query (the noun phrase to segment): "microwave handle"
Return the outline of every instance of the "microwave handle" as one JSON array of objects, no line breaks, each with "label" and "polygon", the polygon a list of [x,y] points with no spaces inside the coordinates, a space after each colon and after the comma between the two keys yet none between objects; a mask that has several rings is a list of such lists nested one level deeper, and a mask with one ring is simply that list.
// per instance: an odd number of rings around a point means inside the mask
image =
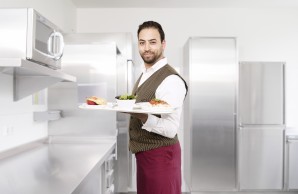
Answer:
[{"label": "microwave handle", "polygon": [[53,47],[53,43],[55,35],[55,32],[53,32],[48,39],[48,44],[47,42],[48,48],[47,47],[48,51],[49,55],[47,55],[51,58],[54,58],[55,56],[53,52],[52,51]]},{"label": "microwave handle", "polygon": [[55,59],[58,60],[63,56],[64,45],[64,41],[63,36],[60,32],[55,32],[55,37],[59,38],[60,39],[59,44],[60,42],[59,47],[59,52],[55,54]]},{"label": "microwave handle", "polygon": [[[63,35],[59,32],[53,32],[50,36],[48,40],[48,51],[50,55],[48,56],[56,60],[59,60],[62,56],[63,55],[64,43]],[[52,51],[53,45],[53,44],[55,37],[58,37],[60,39],[59,52],[60,53],[55,53]]]}]

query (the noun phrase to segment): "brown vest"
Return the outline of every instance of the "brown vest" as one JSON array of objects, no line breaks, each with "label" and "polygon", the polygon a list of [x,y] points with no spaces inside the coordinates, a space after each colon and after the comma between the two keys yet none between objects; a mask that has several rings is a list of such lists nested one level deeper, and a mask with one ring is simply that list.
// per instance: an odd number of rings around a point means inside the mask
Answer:
[{"label": "brown vest", "polygon": [[[159,147],[172,145],[178,142],[177,133],[174,138],[168,138],[158,134],[151,132],[149,132],[142,128],[142,122],[138,119],[134,117],[130,117],[129,134],[130,138],[129,145],[129,149],[134,153],[138,153],[136,152],[151,150]],[[137,96],[136,102],[147,102],[154,98],[155,98],[155,94],[156,90],[163,80],[170,75],[178,75],[184,82],[187,90],[186,82],[170,65],[166,65],[157,71],[152,75],[139,87],[138,87],[141,77],[140,76],[135,85],[133,89],[132,94]],[[159,117],[161,115],[155,115]]]}]

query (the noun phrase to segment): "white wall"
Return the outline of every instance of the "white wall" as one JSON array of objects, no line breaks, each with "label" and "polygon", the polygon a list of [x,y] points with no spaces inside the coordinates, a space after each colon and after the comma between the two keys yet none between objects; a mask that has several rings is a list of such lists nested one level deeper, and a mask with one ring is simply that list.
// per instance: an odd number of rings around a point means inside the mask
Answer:
[{"label": "white wall", "polygon": [[[134,37],[136,49],[136,32],[139,24],[146,20],[155,20],[161,23],[165,31],[167,44],[166,53],[170,64],[179,67],[183,69],[183,59],[182,50],[187,39],[191,36],[237,36],[239,45],[239,60],[262,61],[286,61],[286,121],[288,126],[298,126],[298,100],[298,63],[298,10],[289,8],[277,9],[256,9],[234,8],[159,8],[129,8],[123,9],[119,8],[91,9],[82,8],[77,10],[77,32],[132,32]],[[140,60],[137,54],[136,58],[139,63]]]},{"label": "white wall", "polygon": [[76,28],[76,8],[72,2],[71,0],[1,0],[0,3],[0,8],[12,8],[27,7],[31,7],[35,9],[42,15],[59,27],[65,32],[74,32]]},{"label": "white wall", "polygon": [[[15,102],[13,100],[13,77],[14,76],[0,73],[0,152],[6,150],[10,149],[23,144],[44,138],[48,136],[48,122],[35,122],[33,118],[33,111],[47,111],[47,90],[43,90],[33,95],[31,95],[19,101]],[[73,32],[76,27],[76,9],[70,0],[66,0],[62,1],[58,0],[8,0],[6,1],[0,0],[0,8],[27,7],[33,7],[44,16],[60,27],[64,32]]]},{"label": "white wall", "polygon": [[13,75],[3,74],[0,73],[0,138],[0,152],[24,144],[47,137],[48,131],[47,122],[34,122],[33,117],[33,111],[47,111],[47,95],[47,91],[45,90],[35,94],[34,97],[39,97],[39,100],[34,100],[33,96],[31,95],[27,97],[16,102],[13,101]]}]

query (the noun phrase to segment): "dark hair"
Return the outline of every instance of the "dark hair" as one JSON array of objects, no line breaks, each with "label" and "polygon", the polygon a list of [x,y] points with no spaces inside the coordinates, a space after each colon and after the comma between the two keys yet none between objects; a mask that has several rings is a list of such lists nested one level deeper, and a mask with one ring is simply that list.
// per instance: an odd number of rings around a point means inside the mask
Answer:
[{"label": "dark hair", "polygon": [[142,24],[140,25],[139,26],[137,34],[138,32],[138,38],[139,36],[140,31],[146,28],[153,28],[157,29],[160,35],[161,41],[161,42],[165,40],[165,34],[163,30],[161,25],[158,23],[154,21],[147,21]]}]

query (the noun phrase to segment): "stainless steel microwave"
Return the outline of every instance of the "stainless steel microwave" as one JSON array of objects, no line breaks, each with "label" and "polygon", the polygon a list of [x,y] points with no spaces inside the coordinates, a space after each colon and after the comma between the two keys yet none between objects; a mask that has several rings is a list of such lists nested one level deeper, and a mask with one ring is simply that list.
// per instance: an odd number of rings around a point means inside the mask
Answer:
[{"label": "stainless steel microwave", "polygon": [[20,58],[36,62],[54,69],[61,69],[61,58],[63,55],[63,51],[64,43],[63,36],[60,29],[32,8],[24,8],[8,9],[4,8],[0,10],[0,58]]}]

